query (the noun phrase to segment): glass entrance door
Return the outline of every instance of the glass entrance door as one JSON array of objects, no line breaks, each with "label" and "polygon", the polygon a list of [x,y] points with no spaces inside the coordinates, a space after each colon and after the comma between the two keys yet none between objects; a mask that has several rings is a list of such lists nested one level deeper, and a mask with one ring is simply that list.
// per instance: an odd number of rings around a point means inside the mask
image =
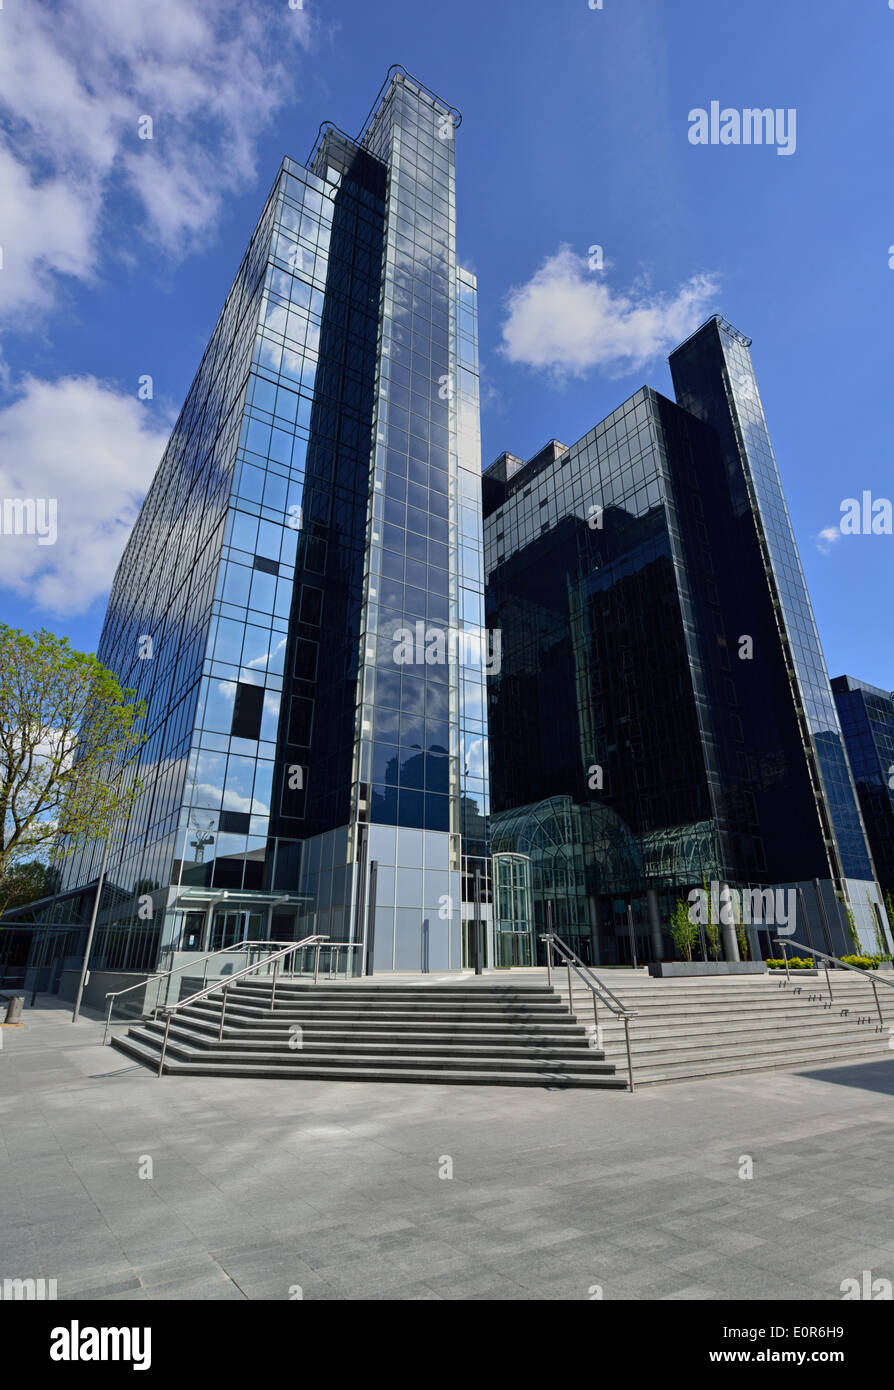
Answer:
[{"label": "glass entrance door", "polygon": [[265,938],[265,913],[243,910],[222,910],[215,913],[212,926],[209,950],[213,952],[227,947],[236,945],[242,941],[257,941]]}]

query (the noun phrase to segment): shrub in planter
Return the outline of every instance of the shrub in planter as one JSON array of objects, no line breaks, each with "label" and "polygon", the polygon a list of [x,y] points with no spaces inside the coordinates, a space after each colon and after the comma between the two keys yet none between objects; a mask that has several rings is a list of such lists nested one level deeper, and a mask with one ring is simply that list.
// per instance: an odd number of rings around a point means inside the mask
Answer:
[{"label": "shrub in planter", "polygon": [[675,906],[670,918],[669,931],[675,946],[681,957],[688,962],[692,960],[692,950],[698,938],[698,926],[691,920],[688,903],[684,899],[680,899]]},{"label": "shrub in planter", "polygon": [[[789,958],[788,963],[789,969],[812,969],[816,967],[813,958]],[[768,968],[772,970],[777,969],[781,970],[785,969],[786,963],[784,959],[780,958],[772,958],[764,961]]]},{"label": "shrub in planter", "polygon": [[841,958],[844,963],[866,970],[874,970],[878,969],[882,958],[879,956],[849,955]]}]

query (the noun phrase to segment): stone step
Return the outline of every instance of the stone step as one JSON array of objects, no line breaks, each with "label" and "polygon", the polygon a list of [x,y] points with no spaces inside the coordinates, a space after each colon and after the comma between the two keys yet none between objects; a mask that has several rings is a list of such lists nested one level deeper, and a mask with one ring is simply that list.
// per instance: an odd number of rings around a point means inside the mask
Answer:
[{"label": "stone step", "polygon": [[[688,1021],[684,1026],[671,1014],[649,1020],[635,1014],[630,1025],[631,1036],[671,1041],[676,1037],[685,1037],[707,1041],[715,1037],[723,1038],[738,1034],[753,1036],[771,1036],[790,1030],[813,1034],[837,1033],[840,1028],[853,1027],[888,1030],[891,1025],[887,1021],[881,1022],[873,1010],[852,1007],[842,1011],[828,1011],[807,1009],[802,1013],[793,1013],[766,1018],[740,1018],[735,1015],[719,1020],[708,1020],[703,1023]],[[619,1019],[600,1017],[600,1031],[609,1036],[624,1037],[624,1028]],[[576,1018],[589,1034],[593,1032],[592,1015],[578,1014],[570,1017]]]},{"label": "stone step", "polygon": [[[757,1038],[731,1043],[720,1041],[713,1047],[700,1046],[684,1036],[675,1047],[665,1041],[655,1042],[631,1037],[631,1047],[635,1071],[639,1065],[694,1063],[708,1064],[724,1060],[773,1058],[779,1053],[792,1054],[805,1058],[819,1055],[826,1050],[833,1051],[858,1046],[890,1053],[887,1033],[880,1034],[868,1028],[846,1030],[833,1036],[821,1032],[779,1039]],[[602,1037],[603,1048],[607,1058],[617,1060],[626,1054],[620,1041]]]},{"label": "stone step", "polygon": [[695,1062],[677,1064],[667,1060],[638,1068],[634,1053],[634,1078],[637,1086],[717,1076],[743,1074],[769,1070],[840,1066],[854,1062],[877,1062],[891,1056],[886,1044],[879,1043],[875,1051],[871,1045],[861,1042],[828,1048],[813,1048],[797,1052],[787,1051],[771,1054],[761,1053],[759,1057],[747,1058],[738,1057],[734,1060],[707,1058]]},{"label": "stone step", "polygon": [[[601,1051],[590,1046],[593,1023],[592,992],[576,980],[569,996],[564,972],[555,971],[552,985],[476,982],[309,982],[286,977],[278,980],[271,1010],[271,978],[237,981],[227,992],[224,1035],[218,1039],[223,989],[180,1009],[170,1023],[165,1071],[177,1074],[520,1085],[625,1087],[627,1062],[623,1022],[600,1002]],[[660,982],[628,973],[608,985],[634,1016],[630,1025],[635,1080],[640,1085],[775,1069],[889,1058],[888,1029],[880,1030],[870,981],[836,972],[831,1005],[827,1004],[825,976],[794,977],[790,984],[774,976]],[[165,1019],[164,1013],[114,1040],[117,1049],[157,1070]],[[878,986],[885,1018],[894,1021],[894,991]],[[288,1046],[295,1025],[302,1029],[300,1050]]]},{"label": "stone step", "polygon": [[[374,1018],[379,1020],[411,1023],[419,1018],[447,1024],[480,1023],[489,1022],[503,1026],[528,1022],[549,1024],[553,1020],[567,1015],[567,1009],[561,1006],[556,1010],[492,1009],[392,1009],[388,1008],[348,1009],[331,1009],[323,1006],[301,1005],[276,1000],[274,1010],[255,1005],[254,1016],[339,1022],[362,1021]],[[221,999],[209,998],[184,1007],[190,1008],[203,1007],[214,1010],[219,1016],[222,1006]],[[226,1005],[226,1017],[238,1013],[245,1017],[250,1007],[228,998]]]},{"label": "stone step", "polygon": [[[419,1060],[440,1068],[478,1070],[481,1066],[494,1071],[511,1070],[521,1064],[525,1069],[542,1068],[614,1074],[615,1067],[596,1054],[571,1057],[558,1051],[548,1057],[533,1051],[523,1051],[514,1056],[504,1057],[496,1052],[462,1049],[454,1052],[443,1049],[419,1058],[412,1052],[402,1054],[392,1049],[370,1048],[363,1050],[334,1047],[311,1053],[307,1048],[292,1050],[285,1039],[278,1048],[264,1043],[233,1046],[232,1042],[217,1044],[169,1036],[167,1053],[185,1060],[207,1061],[211,1059],[220,1064],[236,1061],[261,1061],[269,1065],[300,1066],[337,1061],[344,1066],[375,1065],[383,1068],[400,1070],[415,1066]],[[130,1029],[129,1036],[160,1051],[161,1036],[147,1034],[146,1029]]]},{"label": "stone step", "polygon": [[[604,1053],[590,1047],[586,1037],[538,1042],[522,1039],[514,1040],[510,1034],[503,1040],[487,1039],[477,1043],[464,1040],[458,1042],[449,1035],[424,1041],[399,1037],[359,1039],[353,1038],[315,1038],[302,1034],[300,1053],[327,1053],[363,1056],[369,1054],[393,1055],[397,1057],[440,1056],[479,1058],[545,1058],[566,1059],[576,1065],[603,1060]],[[291,1055],[290,1034],[285,1033],[276,1038],[247,1036],[240,1031],[236,1035],[225,1029],[224,1040],[218,1040],[216,1030],[212,1033],[172,1024],[169,1033],[169,1048],[174,1040],[192,1047],[220,1052],[236,1049],[252,1054],[282,1052]],[[163,1025],[150,1022],[131,1034],[147,1042],[153,1040],[160,1046],[164,1033]]]},{"label": "stone step", "polygon": [[[321,1032],[341,1032],[351,1030],[397,1030],[407,1033],[421,1033],[442,1030],[446,1027],[464,1034],[470,1031],[499,1036],[507,1026],[505,1020],[444,1020],[414,1014],[409,1018],[395,1020],[389,1014],[379,1015],[375,1011],[352,1018],[315,1017],[310,1019],[294,1010],[272,1013],[268,1010],[248,1010],[228,1003],[224,1025],[237,1024],[260,1028],[280,1029],[290,1022],[297,1022]],[[513,1020],[510,1026],[518,1032],[535,1035],[545,1032],[559,1031],[578,1032],[581,1025],[565,1010],[547,1019],[531,1019]],[[179,1011],[178,1016],[198,1018],[219,1023],[221,1006],[211,1007],[209,1001],[200,1001]]]},{"label": "stone step", "polygon": [[[513,1011],[548,1013],[560,1012],[566,1006],[560,996],[527,998],[519,997],[503,1001],[479,997],[474,1000],[418,996],[406,998],[359,996],[337,998],[286,992],[277,987],[275,998],[275,1007],[315,1008],[336,1013],[358,1011],[446,1011],[456,1013],[488,1011],[498,1013]],[[269,1009],[271,994],[233,988],[227,991],[228,1006],[235,1002]],[[220,1001],[223,991],[217,990],[201,997]]]},{"label": "stone step", "polygon": [[[792,992],[798,987],[803,991],[822,990],[826,995],[829,990],[823,973],[818,976],[792,977],[790,985],[783,980],[774,980],[756,984],[730,984],[726,986],[682,986],[671,981],[633,986],[617,986],[611,990],[623,1003],[631,999],[642,1001],[654,999],[672,999],[677,1002],[707,1002],[719,999],[763,999]],[[830,980],[834,998],[840,992],[861,991],[872,996],[872,980],[866,980],[861,976],[851,977],[842,973]],[[587,995],[592,991],[577,979],[573,987],[573,995]],[[556,992],[566,998],[569,991],[566,980],[556,980]],[[880,996],[889,992],[894,996],[894,987],[876,981]]]},{"label": "stone step", "polygon": [[[462,1084],[570,1088],[626,1089],[626,1079],[606,1071],[568,1072],[560,1070],[521,1068],[510,1070],[446,1070],[432,1066],[395,1069],[384,1067],[346,1067],[336,1062],[327,1065],[318,1060],[304,1067],[292,1060],[287,1064],[241,1061],[222,1064],[206,1058],[185,1061],[166,1058],[163,1073],[177,1075],[212,1075],[282,1079],[286,1077],[363,1082],[371,1081],[428,1084]],[[111,1043],[117,1050],[155,1070],[158,1065],[158,1050],[135,1038],[115,1036]]]},{"label": "stone step", "polygon": [[[809,1012],[802,1015],[793,1014],[773,1019],[742,1019],[734,1015],[720,1022],[688,1023],[684,1029],[676,1018],[667,1015],[655,1020],[645,1020],[639,1014],[630,1022],[631,1037],[669,1043],[681,1037],[708,1042],[715,1038],[754,1037],[771,1037],[791,1032],[797,1034],[826,1032],[830,1026],[881,1027],[875,1012],[851,1008],[845,1018],[838,1013]],[[624,1026],[613,1017],[601,1017],[599,1025],[604,1036],[624,1038]],[[575,1014],[581,1026],[591,1033],[594,1027],[592,1016],[588,1019],[586,1014]],[[884,1027],[886,1032],[889,1025],[886,1020]]]},{"label": "stone step", "polygon": [[[823,1014],[837,1014],[843,1008],[873,1013],[878,1018],[878,1013],[873,994],[838,995],[830,1001],[826,995],[811,999],[807,994],[787,997],[764,1002],[716,1003],[706,1007],[691,1005],[678,1005],[665,1001],[651,1005],[629,1000],[624,1002],[640,1021],[652,1021],[672,1017],[686,1023],[721,1021],[731,1018],[775,1018],[787,1015],[802,1016],[812,1011]],[[584,997],[575,995],[573,999],[573,1011],[577,1017],[593,1020],[592,996]],[[894,996],[891,1001],[879,1000],[884,1017],[894,1017]],[[598,1004],[599,1020],[615,1016],[606,1005]]]},{"label": "stone step", "polygon": [[[490,998],[501,1004],[512,1000],[554,1003],[556,998],[555,991],[545,986],[514,987],[490,986],[464,987],[460,985],[432,986],[421,984],[414,986],[396,986],[378,984],[360,985],[349,985],[333,982],[318,984],[303,984],[286,978],[277,978],[276,987],[277,996],[283,991],[295,996],[335,999],[374,1000],[382,998],[413,1001],[425,999],[440,1001],[479,1002]],[[262,977],[258,979],[237,980],[231,987],[233,991],[269,994],[272,987],[272,978]],[[221,986],[226,983],[225,978],[220,981]]]}]

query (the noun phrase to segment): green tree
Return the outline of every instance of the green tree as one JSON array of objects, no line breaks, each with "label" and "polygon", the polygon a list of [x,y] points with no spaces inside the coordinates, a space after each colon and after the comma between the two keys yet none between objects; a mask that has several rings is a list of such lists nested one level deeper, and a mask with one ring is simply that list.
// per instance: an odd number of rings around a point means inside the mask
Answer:
[{"label": "green tree", "polygon": [[58,891],[61,876],[58,871],[39,860],[32,860],[13,864],[0,881],[0,914],[44,897],[49,897]]},{"label": "green tree", "polygon": [[675,905],[670,917],[669,928],[670,935],[679,954],[687,961],[692,961],[692,948],[698,937],[698,925],[691,920],[689,905],[686,900],[680,899]]},{"label": "green tree", "polygon": [[116,677],[93,656],[75,651],[67,640],[43,629],[30,636],[0,623],[0,882],[5,882],[14,866],[52,850],[57,859],[73,852],[79,841],[106,835],[112,822],[127,812],[140,787],[135,783],[124,789],[116,772],[125,756],[143,741],[138,722],[145,716],[145,705],[132,699],[135,692],[121,688]]}]

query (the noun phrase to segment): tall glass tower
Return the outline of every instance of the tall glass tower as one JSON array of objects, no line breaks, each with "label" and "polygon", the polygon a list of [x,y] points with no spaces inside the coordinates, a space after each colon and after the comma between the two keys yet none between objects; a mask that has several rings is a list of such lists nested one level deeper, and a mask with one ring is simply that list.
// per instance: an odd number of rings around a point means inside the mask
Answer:
[{"label": "tall glass tower", "polygon": [[894,897],[894,692],[886,691],[850,676],[833,677],[832,687],[879,881],[887,900]]},{"label": "tall glass tower", "polygon": [[[461,115],[401,69],[393,69],[357,139],[324,124],[305,166],[285,158],[117,571],[98,656],[148,703],[147,742],[121,774],[143,785],[134,812],[113,834],[94,968],[148,966],[162,951],[211,949],[247,937],[291,938],[313,930],[352,944],[356,971],[458,968],[462,961],[463,886],[486,861],[487,751],[480,633],[483,621],[476,282],[456,261],[455,146]],[[67,867],[70,886],[96,877],[100,850],[93,845]]]},{"label": "tall glass tower", "polygon": [[[488,623],[502,631],[503,665],[489,683],[492,792],[491,844],[496,857],[521,853],[530,861],[535,933],[549,924],[601,964],[660,958],[673,952],[667,927],[676,902],[711,884],[752,892],[772,887],[794,895],[800,939],[819,950],[871,949],[885,930],[878,887],[811,605],[744,335],[715,316],[669,356],[677,402],[644,387],[570,448],[554,440],[527,461],[504,453],[483,478]],[[748,946],[755,954],[776,952],[769,928]],[[723,949],[735,957],[740,941],[729,933]]]}]

